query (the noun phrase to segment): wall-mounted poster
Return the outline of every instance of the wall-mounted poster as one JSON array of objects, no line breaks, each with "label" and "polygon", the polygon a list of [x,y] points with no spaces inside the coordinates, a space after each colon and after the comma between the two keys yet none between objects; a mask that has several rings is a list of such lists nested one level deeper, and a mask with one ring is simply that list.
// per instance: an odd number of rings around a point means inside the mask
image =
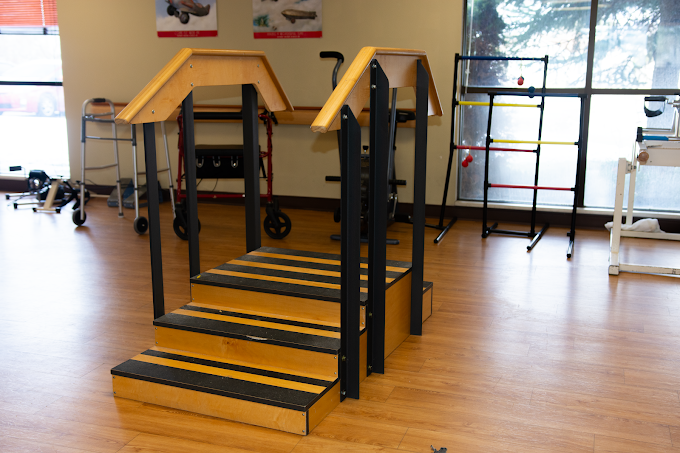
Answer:
[{"label": "wall-mounted poster", "polygon": [[192,0],[155,0],[157,31],[159,37],[202,37],[217,36],[217,23],[216,0],[201,0],[201,2]]},{"label": "wall-mounted poster", "polygon": [[254,39],[299,38],[322,38],[322,0],[253,0],[253,15]]}]

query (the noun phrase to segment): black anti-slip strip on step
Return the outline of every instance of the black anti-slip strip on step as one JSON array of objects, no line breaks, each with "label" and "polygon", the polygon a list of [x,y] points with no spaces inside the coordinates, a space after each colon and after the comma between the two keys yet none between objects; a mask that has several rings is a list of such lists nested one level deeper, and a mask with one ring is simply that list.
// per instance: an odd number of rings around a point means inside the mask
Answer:
[{"label": "black anti-slip strip on step", "polygon": [[[191,283],[253,291],[276,294],[335,302],[340,302],[340,289],[327,288],[280,282],[214,274],[206,272],[190,279]],[[367,293],[361,293],[361,301],[365,302],[367,299]]]},{"label": "black anti-slip strip on step", "polygon": [[[262,268],[225,263],[216,267],[216,269],[227,271],[266,276],[271,277],[291,279],[314,282],[337,285],[340,285],[341,279],[340,277],[327,276],[288,271],[273,269]],[[367,281],[361,281],[362,286],[367,287]],[[209,270],[207,273],[211,273]]]},{"label": "black anti-slip strip on step", "polygon": [[257,315],[234,312],[227,310],[214,309],[190,305],[186,305],[179,308],[186,310],[220,315],[261,321],[293,326],[333,332],[340,332],[340,328],[338,327],[309,323],[285,319],[268,317]]},{"label": "black anti-slip strip on step", "polygon": [[[243,261],[257,263],[262,263],[308,269],[336,272],[341,272],[340,264],[324,264],[312,262],[290,260],[278,258],[265,257],[256,255],[246,255],[236,259],[239,261]],[[386,278],[396,279],[403,275],[407,271],[401,272],[386,270]],[[360,268],[360,275],[368,275],[368,268]],[[231,264],[231,262],[226,264]]]},{"label": "black anti-slip strip on step", "polygon": [[340,348],[340,339],[274,329],[202,318],[173,313],[169,313],[154,320],[153,324],[156,326],[239,339],[266,344],[270,344],[330,354],[337,354]]},{"label": "black anti-slip strip on step", "polygon": [[155,350],[147,350],[141,354],[151,356],[167,359],[228,370],[236,371],[256,375],[263,376],[290,381],[320,386],[325,387],[331,383],[331,381],[322,380],[261,369],[215,361],[192,357]]},{"label": "black anti-slip strip on step", "polygon": [[294,410],[304,411],[310,408],[319,398],[320,394],[307,392],[220,376],[139,361],[131,359],[117,366],[111,370],[112,375],[119,376],[211,394],[239,399]]},{"label": "black anti-slip strip on step", "polygon": [[[295,250],[283,249],[268,247],[261,247],[255,251],[257,252],[268,253],[313,258],[330,260],[341,261],[341,255]],[[406,262],[387,260],[385,265],[389,266],[410,269],[412,265],[410,262]],[[365,264],[369,262],[367,257],[360,257],[360,262]]]}]

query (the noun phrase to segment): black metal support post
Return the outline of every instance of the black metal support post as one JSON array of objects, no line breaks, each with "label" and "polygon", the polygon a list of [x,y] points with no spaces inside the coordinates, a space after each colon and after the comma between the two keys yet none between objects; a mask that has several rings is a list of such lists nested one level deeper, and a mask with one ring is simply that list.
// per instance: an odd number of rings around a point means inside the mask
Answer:
[{"label": "black metal support post", "polygon": [[495,228],[496,224],[490,228],[488,226],[488,203],[489,175],[490,155],[491,133],[492,116],[494,101],[494,95],[492,92],[489,96],[489,113],[488,118],[486,139],[485,160],[484,181],[483,204],[483,225],[482,238],[486,238],[489,234],[491,229]]},{"label": "black metal support post", "polygon": [[434,243],[438,244],[457,220],[456,216],[452,217],[448,224],[444,227],[444,221],[446,205],[453,163],[453,156],[456,148],[455,143],[456,108],[458,103],[458,67],[461,60],[460,55],[456,52],[454,63],[453,85],[452,106],[452,116],[450,128],[450,137],[449,156],[442,203],[440,210],[440,215],[438,225],[426,225],[426,226],[440,230],[440,234],[434,239]]},{"label": "black metal support post", "polygon": [[415,156],[414,169],[413,225],[412,267],[411,278],[411,299],[410,334],[417,335],[422,335],[422,310],[423,288],[424,258],[425,201],[426,185],[427,136],[428,128],[428,101],[429,75],[420,60],[417,61],[416,100]]},{"label": "black metal support post", "polygon": [[387,194],[388,183],[387,179],[390,138],[388,118],[389,90],[389,81],[376,59],[371,62],[370,123],[370,155],[368,240],[368,305],[369,321],[368,340],[369,348],[368,359],[369,371],[384,373],[385,329],[385,296],[386,262]]},{"label": "black metal support post", "polygon": [[242,89],[242,99],[244,158],[245,198],[246,220],[246,242],[247,252],[253,251],[261,247],[260,213],[259,150],[257,92],[254,86],[250,84],[243,84]]},{"label": "black metal support post", "polygon": [[200,272],[200,263],[198,218],[197,201],[195,141],[194,128],[193,94],[191,91],[182,102],[183,120],[183,132],[185,159],[186,191],[188,240],[189,252],[190,277],[197,276]]},{"label": "black metal support post", "polygon": [[[148,210],[151,268],[153,299],[154,319],[161,317],[165,314],[161,246],[160,218],[159,207],[158,187],[155,138],[155,123],[144,123],[143,127],[145,158],[148,194]],[[133,123],[132,127],[134,132],[135,125]]]},{"label": "black metal support post", "polygon": [[340,356],[341,399],[348,397],[358,399],[360,382],[360,222],[361,208],[360,204],[361,138],[361,129],[349,107],[345,105],[341,111],[341,153],[342,157],[341,174],[341,207],[342,211],[341,236],[341,358]]},{"label": "black metal support post", "polygon": [[567,251],[567,258],[571,258],[573,254],[573,250],[575,238],[576,217],[578,201],[580,200],[581,176],[584,169],[581,162],[585,160],[584,137],[584,133],[586,116],[586,111],[587,95],[580,96],[580,116],[579,131],[577,165],[574,190],[574,202],[572,210],[571,227],[568,235],[570,239]]}]

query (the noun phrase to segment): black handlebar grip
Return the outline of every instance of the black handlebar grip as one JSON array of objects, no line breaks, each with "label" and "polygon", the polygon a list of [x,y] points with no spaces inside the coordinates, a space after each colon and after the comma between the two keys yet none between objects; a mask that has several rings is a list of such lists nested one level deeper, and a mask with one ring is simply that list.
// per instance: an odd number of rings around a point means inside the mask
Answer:
[{"label": "black handlebar grip", "polygon": [[405,186],[407,185],[407,181],[406,180],[394,179],[390,179],[388,184],[401,186]]},{"label": "black handlebar grip", "polygon": [[325,179],[326,181],[335,182],[339,182],[341,181],[341,177],[339,176],[326,176]]},{"label": "black handlebar grip", "polygon": [[342,62],[344,62],[344,57],[342,53],[334,51],[324,51],[320,52],[320,58],[335,58],[341,61]]},{"label": "black handlebar grip", "polygon": [[107,103],[108,101],[104,98],[93,98],[93,102],[96,103]]},{"label": "black handlebar grip", "polygon": [[653,102],[664,102],[668,99],[664,96],[647,96],[649,97],[645,97],[644,100],[646,102],[650,101]]}]

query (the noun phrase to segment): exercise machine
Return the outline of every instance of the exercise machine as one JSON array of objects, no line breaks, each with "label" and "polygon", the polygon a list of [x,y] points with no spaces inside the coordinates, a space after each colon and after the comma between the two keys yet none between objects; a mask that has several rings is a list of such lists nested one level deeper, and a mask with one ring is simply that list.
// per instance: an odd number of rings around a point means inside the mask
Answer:
[{"label": "exercise machine", "polygon": [[[410,216],[401,215],[397,212],[398,202],[397,186],[405,186],[408,182],[396,178],[395,159],[396,145],[397,123],[405,123],[416,119],[413,111],[396,109],[397,89],[393,87],[392,91],[391,108],[389,114],[390,133],[389,139],[387,201],[387,227],[396,221],[410,222]],[[365,145],[362,147],[361,162],[361,231],[361,242],[368,242],[368,220],[370,175],[370,159],[369,146]],[[337,75],[340,67],[344,61],[344,57],[340,52],[326,51],[320,53],[320,58],[335,58],[336,62],[332,75],[332,81],[333,91],[337,86]],[[342,215],[341,210],[339,206],[334,213],[334,222],[340,223]],[[340,132],[338,130],[338,145],[340,161],[342,162],[342,149]],[[326,181],[341,182],[340,176],[326,176]],[[399,244],[399,240],[387,238],[386,243],[392,245]],[[341,235],[335,234],[330,238],[339,241]]]},{"label": "exercise machine", "polygon": [[[650,96],[644,98],[645,103],[644,108],[645,113],[648,118],[659,116],[663,113],[666,105],[670,105],[675,108],[674,117],[672,127],[668,129],[638,127],[630,161],[625,158],[620,158],[618,162],[613,223],[610,235],[610,249],[608,273],[612,275],[617,275],[621,272],[634,272],[675,275],[680,275],[680,268],[676,267],[659,266],[624,263],[620,261],[620,245],[622,237],[669,240],[680,241],[680,234],[676,233],[624,230],[622,222],[626,173],[630,174],[625,226],[632,227],[633,221],[635,192],[637,173],[644,166],[680,167],[680,99],[667,100],[666,96]],[[650,106],[661,103],[660,108],[653,110]]]}]

